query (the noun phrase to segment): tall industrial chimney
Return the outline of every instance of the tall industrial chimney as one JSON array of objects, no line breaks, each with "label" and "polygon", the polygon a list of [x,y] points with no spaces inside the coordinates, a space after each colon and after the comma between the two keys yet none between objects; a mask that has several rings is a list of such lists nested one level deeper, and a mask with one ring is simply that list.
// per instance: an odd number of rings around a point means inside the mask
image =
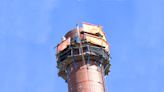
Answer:
[{"label": "tall industrial chimney", "polygon": [[56,54],[57,62],[57,67],[59,71],[58,74],[61,77],[68,83],[68,92],[106,92],[104,76],[108,75],[110,70],[110,56],[109,45],[107,42],[105,34],[102,30],[102,26],[86,23],[82,23],[82,27],[77,26],[75,29],[71,30],[65,35],[63,40],[62,41],[62,42],[57,45],[57,50]]}]

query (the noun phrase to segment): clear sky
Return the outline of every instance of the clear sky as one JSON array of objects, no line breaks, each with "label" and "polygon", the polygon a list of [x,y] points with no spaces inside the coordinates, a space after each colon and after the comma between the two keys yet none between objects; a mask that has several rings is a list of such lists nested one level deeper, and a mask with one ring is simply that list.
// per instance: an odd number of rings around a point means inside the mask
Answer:
[{"label": "clear sky", "polygon": [[107,92],[164,92],[164,0],[0,0],[0,92],[67,92],[67,85],[62,79],[57,76],[56,62],[55,57],[55,50],[52,48],[60,42],[62,36],[70,29],[74,28],[77,23],[83,22],[83,21],[102,25],[109,41],[110,42],[112,59],[111,61],[112,65],[110,76],[106,77]]}]

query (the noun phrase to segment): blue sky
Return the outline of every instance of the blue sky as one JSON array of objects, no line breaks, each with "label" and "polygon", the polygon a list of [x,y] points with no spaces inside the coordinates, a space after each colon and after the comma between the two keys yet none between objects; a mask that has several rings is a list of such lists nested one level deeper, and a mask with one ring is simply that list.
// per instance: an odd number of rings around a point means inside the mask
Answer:
[{"label": "blue sky", "polygon": [[111,62],[112,64],[110,76],[106,77],[107,92],[164,92],[164,48],[164,0],[0,0],[0,92],[67,92],[67,84],[62,79],[57,76],[56,62],[55,57],[55,50],[52,48],[60,42],[62,36],[70,29],[74,28],[77,23],[83,22],[83,21],[102,25],[106,34],[111,47],[111,52],[112,58]]}]

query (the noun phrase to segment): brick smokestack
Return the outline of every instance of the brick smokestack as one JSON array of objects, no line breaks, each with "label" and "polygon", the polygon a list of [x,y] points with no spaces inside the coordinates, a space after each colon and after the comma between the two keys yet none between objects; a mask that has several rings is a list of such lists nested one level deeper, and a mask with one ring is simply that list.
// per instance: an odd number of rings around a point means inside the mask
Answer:
[{"label": "brick smokestack", "polygon": [[59,71],[58,74],[61,77],[68,83],[68,92],[106,92],[104,76],[108,75],[110,70],[110,56],[109,45],[106,39],[105,33],[102,30],[102,26],[90,24],[88,23],[84,23],[83,22],[82,27],[78,27],[74,29],[69,31],[63,38],[61,43],[58,44],[57,49],[56,55],[57,61],[57,67]]}]

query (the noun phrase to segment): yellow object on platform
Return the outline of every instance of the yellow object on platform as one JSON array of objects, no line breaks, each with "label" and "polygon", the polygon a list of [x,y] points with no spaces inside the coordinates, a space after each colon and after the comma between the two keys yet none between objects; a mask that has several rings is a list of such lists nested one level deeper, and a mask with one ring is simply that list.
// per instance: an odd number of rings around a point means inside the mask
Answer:
[{"label": "yellow object on platform", "polygon": [[97,45],[104,47],[107,52],[109,52],[109,44],[105,41],[99,37],[93,36],[94,35],[85,34],[84,38],[85,37],[84,39],[86,39],[86,41],[91,43]]},{"label": "yellow object on platform", "polygon": [[105,33],[102,31],[102,27],[100,26],[87,23],[83,23],[82,25],[83,27],[83,31],[86,32],[93,34],[99,34],[103,37],[101,38],[106,41]]}]

